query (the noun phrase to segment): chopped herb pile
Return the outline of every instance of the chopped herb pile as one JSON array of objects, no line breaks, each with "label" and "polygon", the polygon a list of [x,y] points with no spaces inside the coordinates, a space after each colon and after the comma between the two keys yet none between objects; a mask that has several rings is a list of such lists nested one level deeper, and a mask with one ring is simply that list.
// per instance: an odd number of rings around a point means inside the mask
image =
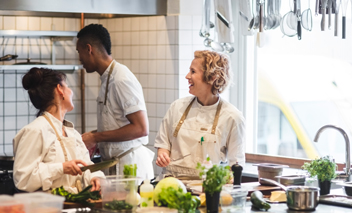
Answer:
[{"label": "chopped herb pile", "polygon": [[124,201],[112,200],[114,201],[109,202],[104,204],[104,208],[112,210],[119,210],[132,209],[133,207],[133,206],[129,204]]}]

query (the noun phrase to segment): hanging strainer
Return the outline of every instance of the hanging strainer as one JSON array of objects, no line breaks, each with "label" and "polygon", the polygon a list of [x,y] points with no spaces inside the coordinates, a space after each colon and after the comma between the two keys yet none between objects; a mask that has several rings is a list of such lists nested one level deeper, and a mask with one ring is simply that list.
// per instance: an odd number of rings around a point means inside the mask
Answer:
[{"label": "hanging strainer", "polygon": [[310,8],[307,9],[302,12],[301,21],[302,27],[307,30],[310,31],[312,30],[312,14]]},{"label": "hanging strainer", "polygon": [[291,12],[286,13],[283,17],[280,24],[280,28],[283,34],[290,37],[295,36],[297,33],[297,20],[296,22],[296,26],[291,26],[291,19],[296,16],[294,12],[290,11]]}]

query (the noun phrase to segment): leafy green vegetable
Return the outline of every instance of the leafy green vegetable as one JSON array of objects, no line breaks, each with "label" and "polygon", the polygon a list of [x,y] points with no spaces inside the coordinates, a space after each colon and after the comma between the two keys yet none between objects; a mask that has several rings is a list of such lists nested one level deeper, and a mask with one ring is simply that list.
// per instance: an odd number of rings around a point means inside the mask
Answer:
[{"label": "leafy green vegetable", "polygon": [[336,177],[336,172],[335,174],[336,168],[336,163],[332,160],[331,160],[329,156],[325,156],[318,159],[313,160],[310,162],[305,162],[303,166],[302,165],[302,169],[307,170],[311,177],[317,176],[319,180],[323,182],[323,181],[327,180],[330,181]]},{"label": "leafy green vegetable", "polygon": [[131,176],[136,177],[137,169],[137,165],[135,164],[131,164],[127,165],[124,165],[124,169],[123,172],[125,176]]},{"label": "leafy green vegetable", "polygon": [[114,201],[109,202],[104,204],[104,208],[112,210],[117,210],[132,209],[133,207],[133,206],[129,204],[124,201],[112,200]]},{"label": "leafy green vegetable", "polygon": [[197,165],[197,169],[201,171],[200,172],[199,174],[201,178],[205,173],[206,177],[204,181],[203,180],[203,185],[204,191],[213,195],[214,192],[220,192],[221,190],[223,185],[229,182],[233,177],[232,173],[229,166],[220,166],[214,165],[208,170],[203,166],[199,163]]},{"label": "leafy green vegetable", "polygon": [[162,188],[162,190],[160,194],[159,192],[158,199],[158,206],[164,205],[169,207],[170,208],[178,209],[179,212],[190,213],[195,213],[197,208],[200,206],[200,199],[196,196],[192,196],[190,192],[184,193],[182,188],[178,188],[178,190],[172,187],[167,187],[169,188]]},{"label": "leafy green vegetable", "polygon": [[90,190],[92,187],[92,185],[90,185],[77,194],[73,194],[66,191],[63,186],[62,186],[58,188],[52,189],[51,193],[55,195],[59,195],[65,197],[65,201],[69,202],[73,202],[82,204],[90,206],[93,206],[94,204],[87,201],[89,199],[95,200],[99,200],[101,198],[100,191],[90,191]]}]

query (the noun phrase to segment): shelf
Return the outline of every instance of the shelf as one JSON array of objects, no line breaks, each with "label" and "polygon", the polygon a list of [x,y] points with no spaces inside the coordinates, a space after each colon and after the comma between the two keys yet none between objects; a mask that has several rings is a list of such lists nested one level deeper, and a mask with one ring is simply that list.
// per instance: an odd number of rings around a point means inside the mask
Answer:
[{"label": "shelf", "polygon": [[0,30],[0,36],[15,37],[76,37],[78,32],[76,31],[39,31],[21,30]]},{"label": "shelf", "polygon": [[35,64],[31,64],[29,65],[0,65],[0,70],[10,70],[25,71],[29,71],[31,68],[35,67],[46,68],[64,72],[67,73],[72,73],[75,71],[83,68],[82,65],[47,65]]}]

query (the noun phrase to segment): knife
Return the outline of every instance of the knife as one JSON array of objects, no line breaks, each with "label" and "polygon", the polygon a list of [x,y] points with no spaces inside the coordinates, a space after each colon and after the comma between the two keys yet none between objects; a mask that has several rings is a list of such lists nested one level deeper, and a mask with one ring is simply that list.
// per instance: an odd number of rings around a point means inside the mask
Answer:
[{"label": "knife", "polygon": [[94,164],[88,166],[80,167],[81,171],[83,172],[89,169],[92,172],[98,171],[104,169],[109,168],[115,165],[119,162],[119,159],[130,153],[140,147],[139,145],[138,147],[136,147],[132,148],[116,157],[116,158],[101,162]]}]

